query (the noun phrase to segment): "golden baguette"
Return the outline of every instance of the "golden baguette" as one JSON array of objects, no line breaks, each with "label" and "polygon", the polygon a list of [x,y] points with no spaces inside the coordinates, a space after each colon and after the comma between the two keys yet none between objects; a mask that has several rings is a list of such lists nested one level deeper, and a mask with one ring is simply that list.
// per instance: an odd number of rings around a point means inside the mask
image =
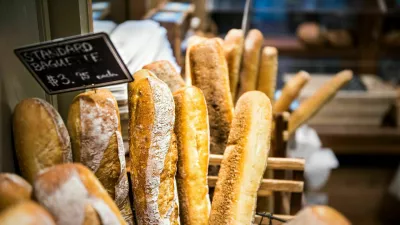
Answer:
[{"label": "golden baguette", "polygon": [[235,97],[239,98],[243,94],[248,91],[256,90],[257,86],[259,66],[261,49],[264,40],[262,33],[258,30],[254,29],[250,30],[244,42],[244,50],[243,55],[242,66],[240,74],[240,81],[238,95]]},{"label": "golden baguette", "polygon": [[281,94],[277,101],[273,104],[273,109],[275,113],[280,113],[288,110],[290,106],[291,103],[297,98],[305,84],[309,81],[311,77],[308,73],[304,71],[300,71],[292,78],[287,82],[282,90]]},{"label": "golden baguette", "polygon": [[186,85],[190,86],[191,84],[192,86],[192,79],[190,61],[190,57],[191,47],[205,40],[207,40],[207,38],[195,35],[196,36],[193,36],[188,39],[188,43],[186,51],[185,60],[185,68],[184,73],[185,71],[185,77],[184,75]]},{"label": "golden baguette", "polygon": [[162,61],[157,61],[144,66],[143,69],[147,69],[153,72],[156,76],[167,84],[171,91],[173,93],[179,89],[185,86],[185,83],[180,74],[178,74],[174,67],[173,67],[171,63],[165,60],[160,60]]},{"label": "golden baguette", "polygon": [[206,102],[203,94],[201,90],[193,86],[182,89],[174,93],[174,97],[176,109],[175,134],[177,134],[178,152],[179,156],[178,163],[177,181],[182,225],[207,225],[209,216],[210,206],[210,202],[208,194],[208,189],[207,178],[209,158],[209,130],[207,108]]},{"label": "golden baguette", "polygon": [[244,37],[242,30],[238,29],[231,29],[224,38],[224,43],[225,59],[226,57],[229,73],[230,89],[233,101],[236,99],[236,95],[239,78],[240,67],[241,63],[241,59],[243,51]]},{"label": "golden baguette", "polygon": [[210,131],[210,149],[211,153],[220,154],[224,152],[226,143],[228,138],[233,114],[233,103],[229,88],[229,79],[228,70],[222,47],[217,39],[208,39],[191,47],[190,55],[189,59],[193,85],[201,89],[206,99],[209,119]]},{"label": "golden baguette", "polygon": [[274,96],[276,84],[278,65],[278,52],[276,48],[267,46],[265,47],[264,47],[261,54],[261,58],[257,85],[257,90],[262,92],[265,93],[272,103],[274,102]]},{"label": "golden baguette", "polygon": [[294,131],[296,129],[308,120],[323,107],[323,105],[327,103],[330,99],[334,97],[341,87],[342,87],[346,84],[352,79],[353,75],[352,71],[348,70],[345,70],[340,72],[327,82],[321,87],[310,97],[302,102],[298,108],[292,113],[288,123],[288,127],[289,134],[292,134]]},{"label": "golden baguette", "polygon": [[253,223],[257,198],[257,193],[265,170],[270,147],[271,130],[272,120],[272,108],[269,99],[264,93],[257,91],[250,91],[241,96],[236,104],[235,115],[233,120],[226,151],[224,153],[213,199],[211,212],[209,221],[209,225],[233,224],[240,225],[248,225]]}]

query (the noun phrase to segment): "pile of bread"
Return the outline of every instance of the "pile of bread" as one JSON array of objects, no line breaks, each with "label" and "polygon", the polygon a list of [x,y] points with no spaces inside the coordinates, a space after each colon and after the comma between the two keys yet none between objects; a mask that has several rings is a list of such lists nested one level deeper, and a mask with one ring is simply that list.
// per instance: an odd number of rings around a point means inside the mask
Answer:
[{"label": "pile of bread", "polygon": [[[47,102],[37,98],[25,99],[16,106],[13,117],[13,126],[15,149],[22,178],[12,174],[1,174],[0,182],[0,225],[29,224],[92,225],[97,224],[136,224],[140,225],[169,224],[199,225],[253,224],[258,190],[265,169],[270,147],[273,109],[271,102],[275,85],[277,57],[275,48],[265,47],[261,52],[262,36],[258,30],[250,31],[245,41],[241,30],[231,30],[224,41],[217,38],[193,38],[187,54],[186,79],[182,78],[167,61],[160,61],[149,64],[134,74],[134,81],[128,84],[129,120],[129,155],[126,159],[122,138],[119,112],[116,100],[108,90],[102,89],[88,91],[75,97],[71,105],[66,126],[56,110]],[[212,203],[208,195],[207,175],[210,151],[216,154],[224,154]],[[296,96],[292,93],[309,78],[305,71],[301,73],[285,87],[283,98],[274,104],[274,108],[284,111]],[[352,74],[346,71],[336,86],[329,86],[327,91],[332,93]]]}]

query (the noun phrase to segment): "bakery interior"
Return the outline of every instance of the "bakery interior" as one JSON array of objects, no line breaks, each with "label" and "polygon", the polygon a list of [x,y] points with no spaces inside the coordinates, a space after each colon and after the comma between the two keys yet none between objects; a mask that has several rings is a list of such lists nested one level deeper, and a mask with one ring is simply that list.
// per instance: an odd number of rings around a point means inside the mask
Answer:
[{"label": "bakery interior", "polygon": [[[18,0],[0,2],[0,47],[2,54],[0,62],[0,225],[21,224],[144,224],[220,225],[231,224],[346,225],[400,224],[400,63],[400,0],[107,0]],[[107,34],[134,81],[97,88],[49,95],[16,57],[14,50],[19,47],[61,38],[100,32]]]}]

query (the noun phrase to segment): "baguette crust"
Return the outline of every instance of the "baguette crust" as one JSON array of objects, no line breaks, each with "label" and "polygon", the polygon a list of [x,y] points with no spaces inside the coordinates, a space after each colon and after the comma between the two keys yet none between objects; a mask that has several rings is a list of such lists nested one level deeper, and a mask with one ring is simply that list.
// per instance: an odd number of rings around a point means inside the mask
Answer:
[{"label": "baguette crust", "polygon": [[190,63],[190,54],[192,46],[193,46],[200,43],[205,40],[207,40],[207,38],[195,35],[196,36],[191,36],[188,40],[188,45],[186,50],[185,61],[185,81],[187,86],[191,86],[192,84],[191,66]]},{"label": "baguette crust", "polygon": [[72,162],[72,154],[69,134],[61,117],[55,109],[50,104],[43,100],[38,98],[31,98],[21,101],[15,108],[13,118],[13,129],[14,133],[15,147],[19,165],[22,175],[28,182],[32,183],[37,173],[44,168],[63,163]]},{"label": "baguette crust", "polygon": [[167,84],[171,91],[173,93],[179,89],[185,86],[185,83],[181,76],[177,72],[170,62],[169,62],[165,60],[160,60],[162,61],[157,61],[147,65],[143,67],[143,69],[147,69],[153,72],[156,76]]},{"label": "baguette crust", "polygon": [[42,207],[36,203],[32,201],[25,201],[12,206],[4,211],[0,215],[0,224],[3,225],[56,225],[51,215]]},{"label": "baguette crust", "polygon": [[270,99],[271,103],[273,103],[275,91],[276,83],[278,68],[278,51],[275,47],[271,47],[267,46],[263,48],[261,55],[261,59],[260,63],[258,80],[257,85],[257,90],[258,90],[266,94],[269,99]]},{"label": "baguette crust", "polygon": [[208,225],[209,214],[210,210],[210,202],[208,192],[207,176],[209,160],[209,130],[207,108],[205,99],[200,89],[193,86],[184,88],[174,93],[174,97],[176,108],[175,132],[177,135],[178,151],[179,155],[177,179],[181,213],[181,218],[182,224],[189,225]]},{"label": "baguette crust", "polygon": [[30,200],[32,191],[32,186],[26,181],[21,177],[15,174],[7,173],[0,173],[0,212],[5,209],[9,207],[22,201]]},{"label": "baguette crust", "polygon": [[241,29],[231,29],[225,37],[224,42],[224,47],[225,55],[227,62],[229,73],[230,88],[232,99],[234,100],[236,99],[236,95],[239,78],[240,67],[241,63],[241,58],[243,53],[244,35]]},{"label": "baguette crust", "polygon": [[257,198],[257,192],[266,167],[267,157],[270,149],[270,145],[272,118],[272,108],[269,100],[263,92],[256,91],[252,91],[244,94],[237,103],[235,110],[235,115],[229,137],[227,148],[224,154],[213,199],[209,223],[210,225],[233,224],[241,224],[245,225],[252,224],[254,216]]},{"label": "baguette crust", "polygon": [[[116,205],[93,173],[87,168],[80,164],[62,164],[47,169],[38,175],[34,185],[34,193],[35,197],[40,204],[46,207],[53,216],[57,225],[76,225],[83,224],[91,218],[95,218],[97,214],[101,222],[97,225],[104,224],[126,224]],[[94,210],[89,210],[88,205],[90,205]],[[87,215],[84,213],[93,213],[93,215]]]},{"label": "baguette crust", "polygon": [[143,78],[149,77],[150,76],[156,78],[158,77],[154,74],[154,73],[149,70],[145,69],[141,69],[134,73],[133,78],[134,76],[134,80],[139,80]]},{"label": "baguette crust", "polygon": [[313,207],[308,207],[300,211],[295,217],[295,218],[288,222],[287,225],[305,225],[303,224],[312,225],[351,225],[351,223],[340,213],[334,209],[330,207],[326,206],[311,206]]},{"label": "baguette crust", "polygon": [[224,152],[226,143],[228,138],[233,114],[233,104],[231,94],[230,95],[228,70],[222,47],[216,39],[209,39],[193,46],[192,47],[190,53],[190,65],[193,85],[201,89],[206,99],[209,119],[210,131],[210,152],[216,154],[221,154]]},{"label": "baguette crust", "polygon": [[262,33],[259,30],[253,29],[249,31],[249,32],[245,40],[244,45],[244,50],[243,54],[242,67],[240,75],[240,82],[239,89],[237,97],[238,98],[243,94],[248,91],[256,90],[258,78],[260,57],[261,48],[264,40]]},{"label": "baguette crust", "polygon": [[110,195],[115,201],[128,224],[133,224],[133,215],[129,201],[129,187],[126,170],[125,153],[121,132],[119,113],[117,102],[110,91],[106,89],[100,89],[95,91],[89,91],[78,95],[74,99],[71,105],[68,117],[68,128],[70,132],[75,162],[79,162],[91,169]]},{"label": "baguette crust", "polygon": [[167,85],[160,80],[150,76],[142,79],[136,80],[128,85],[129,95],[129,145],[131,161],[132,190],[134,191],[135,208],[138,222],[139,225],[150,224],[176,224],[179,222],[177,209],[174,176],[175,178],[177,156],[176,147],[173,138],[173,129],[175,117],[173,97]]},{"label": "baguette crust", "polygon": [[340,72],[322,86],[310,97],[301,103],[299,107],[292,113],[288,124],[288,128],[289,134],[292,134],[295,130],[309,119],[323,107],[330,99],[334,97],[341,87],[342,87],[346,84],[352,79],[353,75],[352,71],[348,70],[345,70]]},{"label": "baguette crust", "polygon": [[273,108],[275,113],[280,113],[288,110],[290,106],[290,105],[299,95],[302,89],[308,82],[311,78],[311,77],[308,72],[303,71],[299,71],[294,77],[287,82],[282,90],[281,94],[277,101],[273,104]]}]

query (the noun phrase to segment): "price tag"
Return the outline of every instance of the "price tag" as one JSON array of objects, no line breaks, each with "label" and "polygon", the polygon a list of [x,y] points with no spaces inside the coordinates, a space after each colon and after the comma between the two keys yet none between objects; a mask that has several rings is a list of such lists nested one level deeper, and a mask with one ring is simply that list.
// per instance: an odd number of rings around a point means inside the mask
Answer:
[{"label": "price tag", "polygon": [[99,87],[127,82],[131,82],[133,79],[118,53],[106,33],[89,34],[60,39],[19,48],[14,50],[16,55],[48,94],[56,94],[89,88]]}]

